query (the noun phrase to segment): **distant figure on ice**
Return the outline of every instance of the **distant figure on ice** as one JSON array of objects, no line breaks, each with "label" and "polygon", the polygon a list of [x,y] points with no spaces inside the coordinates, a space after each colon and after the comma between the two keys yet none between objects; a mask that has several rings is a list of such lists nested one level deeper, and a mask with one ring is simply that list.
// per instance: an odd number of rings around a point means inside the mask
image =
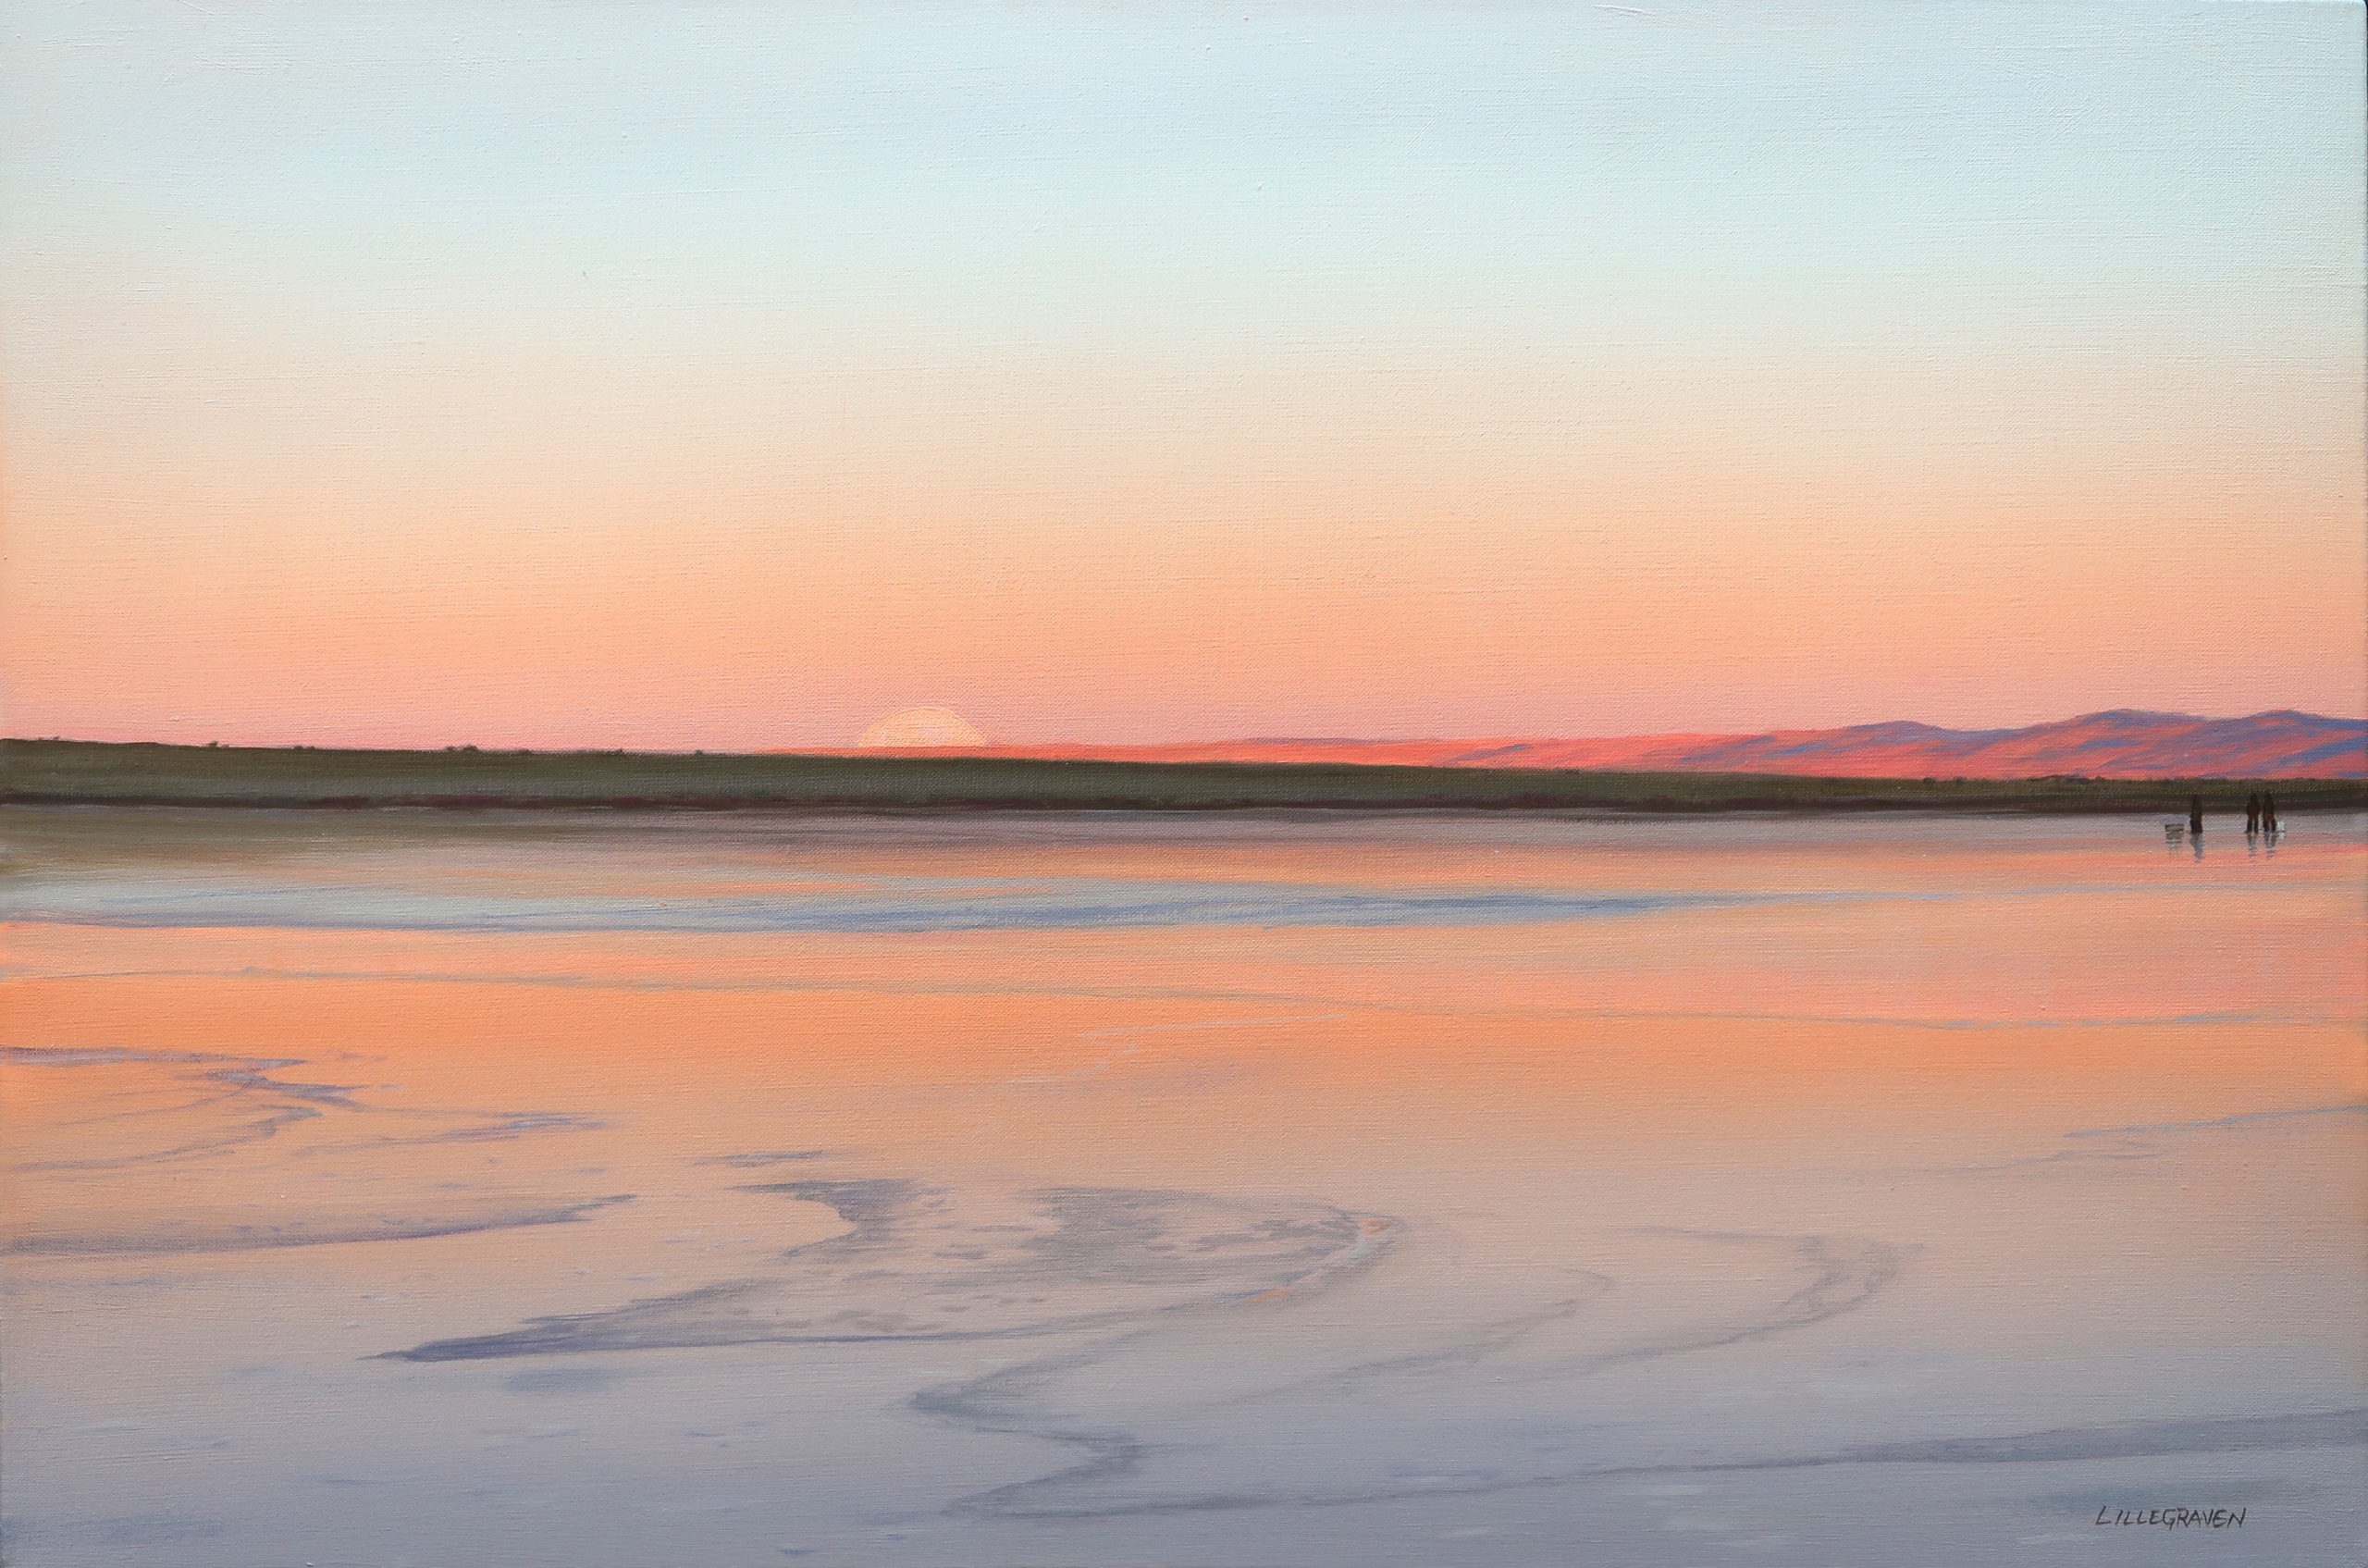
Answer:
[{"label": "distant figure on ice", "polygon": [[2260,831],[2262,819],[2262,796],[2258,791],[2249,794],[2247,801],[2246,833],[2251,835]]},{"label": "distant figure on ice", "polygon": [[2190,799],[2189,830],[2190,836],[2200,837],[2203,831],[2202,803],[2200,795],[2193,795]]},{"label": "distant figure on ice", "polygon": [[2262,828],[2265,833],[2276,834],[2280,831],[2276,809],[2274,795],[2264,792],[2263,798]]}]

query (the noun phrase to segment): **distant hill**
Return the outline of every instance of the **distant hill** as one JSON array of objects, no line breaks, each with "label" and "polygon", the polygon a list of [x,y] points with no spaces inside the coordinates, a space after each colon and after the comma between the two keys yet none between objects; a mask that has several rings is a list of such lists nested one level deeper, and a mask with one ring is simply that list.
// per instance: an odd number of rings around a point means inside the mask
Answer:
[{"label": "distant hill", "polygon": [[2069,775],[2113,779],[2197,778],[2368,778],[2368,720],[2339,719],[2285,710],[2222,720],[2128,709],[2016,729],[1958,731],[1908,722],[1754,735],[1661,735],[1607,738],[1384,741],[1281,738],[1148,747],[989,747],[987,754],[1142,761],[1337,762],[1485,768],[1605,769],[1661,772],[1789,774],[1841,778],[1918,778],[2018,779]]}]

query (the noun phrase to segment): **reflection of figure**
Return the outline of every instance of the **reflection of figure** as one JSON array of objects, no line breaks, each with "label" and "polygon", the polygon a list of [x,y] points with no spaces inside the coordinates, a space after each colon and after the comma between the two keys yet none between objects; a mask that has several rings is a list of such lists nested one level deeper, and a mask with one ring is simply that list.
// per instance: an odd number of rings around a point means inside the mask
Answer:
[{"label": "reflection of figure", "polygon": [[2262,820],[2262,796],[2258,791],[2248,795],[2247,805],[2246,832],[2249,835],[2260,831]]},{"label": "reflection of figure", "polygon": [[2264,792],[2262,798],[2262,828],[2264,833],[2274,834],[2279,831],[2275,804],[2274,795]]},{"label": "reflection of figure", "polygon": [[2191,836],[2200,837],[2203,831],[2202,805],[2200,795],[2193,795],[2190,798],[2189,831]]}]

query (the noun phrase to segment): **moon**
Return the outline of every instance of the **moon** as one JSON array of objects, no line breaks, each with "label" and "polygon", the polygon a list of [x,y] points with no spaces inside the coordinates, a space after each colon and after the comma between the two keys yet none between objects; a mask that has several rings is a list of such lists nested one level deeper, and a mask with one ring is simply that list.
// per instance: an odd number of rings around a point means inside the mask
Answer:
[{"label": "moon", "polygon": [[906,709],[879,720],[865,731],[858,743],[861,747],[918,749],[975,747],[986,744],[980,733],[958,715],[944,708],[925,706]]}]

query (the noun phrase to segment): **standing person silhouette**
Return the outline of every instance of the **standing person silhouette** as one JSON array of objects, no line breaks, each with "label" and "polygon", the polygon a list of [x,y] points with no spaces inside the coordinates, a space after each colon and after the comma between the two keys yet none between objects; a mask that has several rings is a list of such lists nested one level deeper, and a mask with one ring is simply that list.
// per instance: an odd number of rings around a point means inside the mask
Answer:
[{"label": "standing person silhouette", "polygon": [[2190,796],[2189,817],[2189,833],[2191,836],[2200,837],[2203,831],[2202,805],[2200,794]]},{"label": "standing person silhouette", "polygon": [[2258,791],[2248,795],[2247,805],[2246,833],[2250,835],[2259,832],[2262,820],[2262,796]]},{"label": "standing person silhouette", "polygon": [[2275,804],[2274,795],[2264,792],[2263,798],[2263,815],[2262,820],[2263,831],[2267,833],[2274,834],[2279,832]]}]

